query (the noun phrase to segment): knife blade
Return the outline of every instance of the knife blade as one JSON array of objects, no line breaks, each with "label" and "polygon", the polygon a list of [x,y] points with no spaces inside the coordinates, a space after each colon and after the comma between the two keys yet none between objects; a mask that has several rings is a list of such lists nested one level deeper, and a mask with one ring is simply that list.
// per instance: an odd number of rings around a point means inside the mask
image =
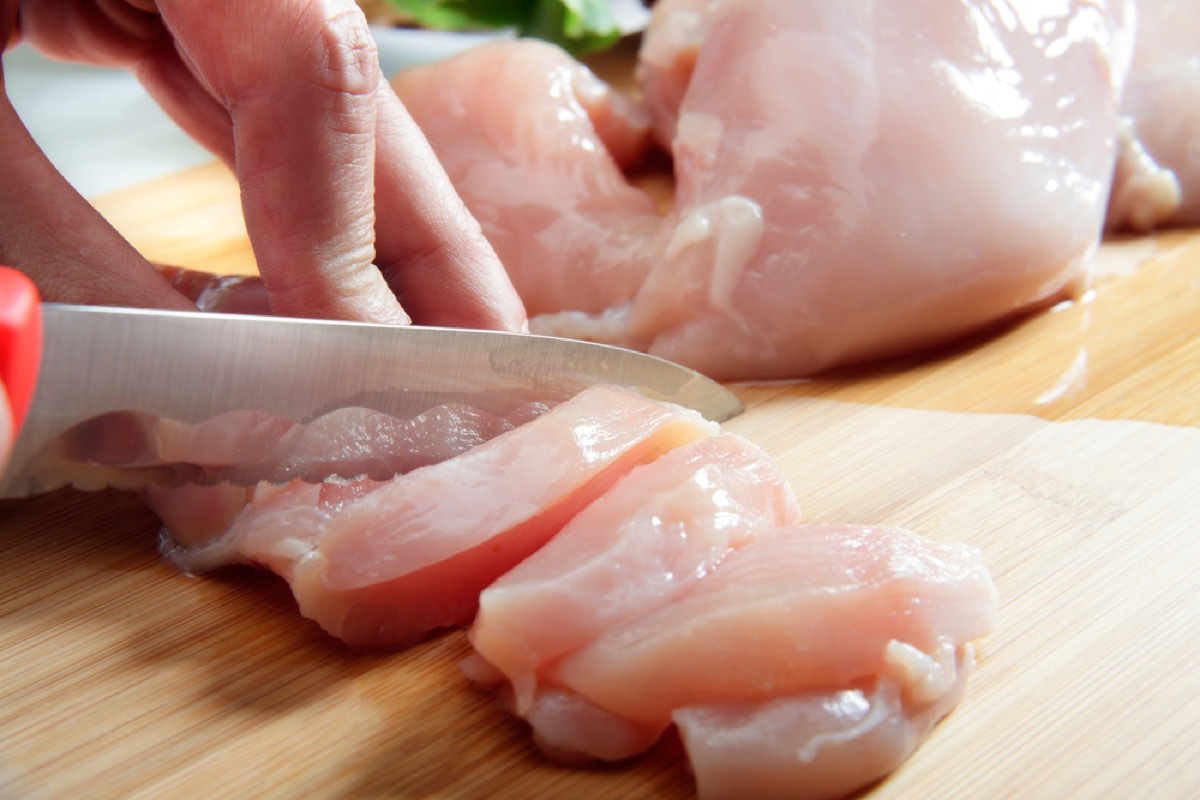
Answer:
[{"label": "knife blade", "polygon": [[[599,382],[629,387],[647,396],[692,408],[719,422],[741,412],[737,395],[697,372],[656,357],[618,347],[547,336],[433,327],[410,327],[199,312],[180,312],[42,303],[42,359],[33,396],[0,485],[0,498],[25,496],[69,485],[86,490],[232,481],[238,484],[359,477],[364,473],[329,462],[320,464],[317,473],[299,473],[280,459],[254,461],[246,449],[292,424],[306,425],[340,409],[360,409],[405,420],[450,403],[501,416],[529,403],[553,404]],[[235,461],[178,458],[179,438],[194,450],[214,450],[204,437],[234,437]]]}]

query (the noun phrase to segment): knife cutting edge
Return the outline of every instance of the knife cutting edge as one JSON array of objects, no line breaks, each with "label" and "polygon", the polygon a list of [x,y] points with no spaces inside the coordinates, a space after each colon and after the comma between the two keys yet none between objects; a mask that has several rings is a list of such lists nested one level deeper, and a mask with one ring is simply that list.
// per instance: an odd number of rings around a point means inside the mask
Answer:
[{"label": "knife cutting edge", "polygon": [[[21,497],[69,485],[85,490],[230,482],[241,484],[363,476],[361,461],[319,460],[298,468],[295,458],[256,458],[256,450],[295,425],[309,425],[335,412],[374,414],[405,420],[451,405],[483,414],[507,415],[531,404],[552,405],[600,382],[629,387],[649,397],[693,408],[712,420],[723,421],[741,412],[742,404],[732,392],[699,373],[660,358],[614,346],[526,334],[417,326],[394,326],[333,321],[40,303],[32,283],[20,273],[0,266],[0,379],[9,398],[15,441],[7,469],[0,477],[0,497]],[[377,480],[392,476],[385,463],[364,474]]]}]

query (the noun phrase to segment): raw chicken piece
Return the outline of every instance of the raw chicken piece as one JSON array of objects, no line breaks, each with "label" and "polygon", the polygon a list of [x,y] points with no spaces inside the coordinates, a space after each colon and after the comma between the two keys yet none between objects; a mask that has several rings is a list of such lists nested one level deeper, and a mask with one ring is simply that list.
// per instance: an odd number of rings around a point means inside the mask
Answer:
[{"label": "raw chicken piece", "polygon": [[[631,474],[604,499],[625,495],[611,510],[594,503],[550,544],[496,584],[502,591],[484,600],[470,637],[479,654],[463,665],[472,680],[496,686],[506,707],[530,723],[537,744],[550,755],[569,761],[623,759],[648,749],[671,723],[679,725],[703,797],[818,797],[839,795],[877,780],[900,764],[961,696],[972,661],[971,641],[990,632],[996,613],[996,592],[978,551],[967,545],[929,541],[902,529],[818,524],[775,526],[771,520],[795,515],[790,503],[771,509],[736,479],[734,460],[723,456],[722,486],[739,489],[736,517],[744,519],[741,541],[716,542],[724,556],[678,572],[687,576],[678,588],[668,577],[678,562],[628,558],[632,547],[657,552],[648,532],[639,544],[634,524],[652,531],[658,510],[652,503],[626,516],[621,530],[615,529],[612,511],[639,502],[634,487],[641,479],[658,481],[680,467],[667,461],[679,451]],[[714,531],[703,512],[676,513],[691,534]],[[721,436],[688,447],[697,453],[729,445]],[[508,587],[519,589],[521,605],[501,606]],[[598,557],[616,552],[608,583]],[[692,470],[711,456],[684,461]]]},{"label": "raw chicken piece", "polygon": [[[878,4],[857,2],[797,3],[787,0],[747,0],[709,4],[713,18],[682,101],[673,148],[677,186],[668,245],[634,300],[623,332],[605,317],[594,332],[585,314],[533,321],[537,330],[633,345],[720,377],[789,377],[841,363],[907,351],[948,339],[1057,295],[1080,276],[1084,260],[1098,242],[1112,168],[1121,45],[1120,16],[1101,3],[1017,4],[939,0]],[[648,59],[658,49],[653,24],[645,44]],[[672,14],[672,2],[658,6],[655,16]]]},{"label": "raw chicken piece", "polygon": [[633,295],[648,267],[642,252],[659,219],[651,197],[627,183],[619,168],[639,160],[649,145],[649,127],[643,111],[557,47],[527,39],[518,43],[496,42],[473,48],[448,61],[401,72],[392,84],[430,140],[467,206],[481,223],[531,314],[575,308],[598,312]]},{"label": "raw chicken piece", "polygon": [[1137,38],[1131,70],[1120,107],[1127,126],[1122,139],[1107,223],[1110,229],[1127,228],[1143,232],[1163,225],[1200,223],[1200,4],[1187,0],[1137,0]]},{"label": "raw chicken piece", "polygon": [[761,449],[730,433],[693,442],[633,471],[574,518],[551,542],[484,590],[470,636],[474,649],[513,685],[517,712],[525,713],[532,704],[539,671],[551,660],[581,647],[614,626],[636,618],[666,604],[710,573],[729,553],[762,531],[797,522],[800,514],[795,498],[776,466]]},{"label": "raw chicken piece", "polygon": [[[537,403],[525,404],[502,417],[468,405],[456,403],[438,406],[408,420],[402,420],[364,408],[344,408],[328,413],[309,423],[292,428],[263,456],[263,460],[282,464],[281,471],[288,476],[310,480],[333,474],[345,477],[365,475],[376,478],[401,474],[457,456],[527,422],[545,412],[547,406]],[[254,469],[252,462],[242,461],[243,469]]]},{"label": "raw chicken piece", "polygon": [[[641,56],[642,89],[659,134],[670,137],[677,185],[672,213],[647,230],[645,203],[633,201],[607,165],[605,189],[594,193],[605,214],[580,210],[579,198],[607,158],[579,154],[548,125],[536,146],[574,160],[548,169],[507,135],[502,155],[488,140],[518,125],[510,109],[536,106],[538,118],[580,118],[568,94],[529,79],[513,89],[495,64],[539,63],[546,50],[519,42],[493,46],[487,61],[476,52],[398,82],[405,99],[526,296],[537,332],[604,341],[650,351],[720,378],[790,377],[939,343],[1058,296],[1074,286],[1101,232],[1114,162],[1118,95],[1131,50],[1127,0],[1046,3],[930,0],[906,3],[665,0],[656,4]],[[484,91],[503,118],[445,114],[446,108],[480,108]],[[500,170],[504,179],[480,178]]]},{"label": "raw chicken piece", "polygon": [[192,464],[200,468],[241,463],[261,458],[297,425],[294,421],[268,412],[252,410],[239,410],[222,414],[210,420],[197,423],[183,423],[140,412],[126,411],[109,413],[83,423],[55,441],[55,447],[39,454],[39,460],[48,463],[63,461],[141,467],[169,464]]},{"label": "raw chicken piece", "polygon": [[946,641],[932,657],[893,641],[882,675],[869,687],[805,693],[762,702],[736,702],[680,709],[673,714],[696,778],[698,794],[703,800],[737,800],[751,796],[759,800],[814,800],[844,796],[887,775],[908,758],[937,722],[959,702],[973,661],[971,645],[956,649]]},{"label": "raw chicken piece", "polygon": [[563,659],[543,676],[550,683],[570,689],[594,704],[632,720],[647,723],[668,720],[677,708],[731,701],[763,701],[817,688],[842,687],[875,678],[885,667],[890,642],[898,641],[932,654],[946,638],[958,645],[988,634],[994,622],[997,602],[994,587],[978,551],[968,545],[930,541],[902,529],[839,525],[804,525],[780,530],[732,551],[711,575],[673,603],[613,630]]},{"label": "raw chicken piece", "polygon": [[243,410],[229,412],[200,423],[185,423],[138,412],[114,412],[92,420],[57,441],[63,445],[40,456],[44,462],[59,460],[136,468],[165,467],[203,481],[232,480],[242,483],[270,473],[281,481],[296,478],[318,481],[327,476],[384,478],[456,456],[544,412],[545,404],[529,402],[503,417],[465,404],[455,403],[437,406],[406,420],[364,407],[339,408],[304,424],[263,411]]},{"label": "raw chicken piece", "polygon": [[263,475],[263,463],[296,477],[338,475],[348,479],[363,474],[400,474],[454,457],[545,412],[545,405],[530,402],[501,417],[463,404],[441,405],[405,421],[367,408],[342,408],[303,425],[265,412],[236,411],[199,424],[188,424],[130,412],[119,413],[124,424],[117,426],[111,414],[94,427],[105,436],[88,435],[60,440],[87,442],[90,454],[49,452],[44,458],[140,466],[171,465],[173,470],[192,469],[198,478],[207,476],[205,482],[170,488],[144,488],[140,495],[168,525],[172,548],[200,546],[222,536],[256,492],[241,485],[240,477]]},{"label": "raw chicken piece", "polygon": [[[413,642],[434,629],[470,622],[483,588],[546,542],[559,528],[630,469],[690,441],[715,434],[718,428],[693,411],[649,400],[625,389],[600,386],[585,391],[530,422],[456,457],[384,482],[260,485],[226,532],[210,541],[181,546],[166,540],[164,552],[185,570],[207,569],[234,562],[258,563],[287,578],[303,613],[334,635],[356,645],[399,645]],[[184,510],[154,504],[170,530],[173,514]]]},{"label": "raw chicken piece", "polygon": [[545,754],[558,761],[569,764],[586,764],[599,760],[612,762],[619,761],[644,752],[661,738],[668,725],[639,723],[604,710],[570,692],[546,686],[538,687],[532,699],[522,710],[518,709],[510,687],[503,686],[499,689],[501,704],[511,713],[524,718],[531,728],[534,742]]},{"label": "raw chicken piece", "polygon": [[158,269],[173,287],[189,298],[200,310],[210,312],[270,315],[271,311],[266,289],[259,275],[224,275],[159,264]]},{"label": "raw chicken piece", "polygon": [[665,148],[669,149],[676,133],[676,124],[698,55],[708,35],[714,17],[712,0],[665,0],[655,5],[650,30],[639,53],[636,76],[656,139]]}]

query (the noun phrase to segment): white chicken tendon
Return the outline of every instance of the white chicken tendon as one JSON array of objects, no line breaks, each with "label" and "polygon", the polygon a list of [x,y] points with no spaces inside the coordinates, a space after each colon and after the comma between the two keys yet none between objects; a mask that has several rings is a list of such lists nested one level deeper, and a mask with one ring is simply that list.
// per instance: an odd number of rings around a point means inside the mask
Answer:
[{"label": "white chicken tendon", "polygon": [[[665,0],[657,4],[639,56],[638,78],[645,108],[635,108],[558,50],[530,42],[497,43],[397,77],[395,84],[512,274],[540,332],[604,341],[649,351],[721,378],[784,378],[940,343],[1059,296],[1079,283],[1103,225],[1115,157],[1119,94],[1132,52],[1131,6],[1122,0],[992,2],[952,0],[795,2],[791,0]],[[664,216],[620,174],[650,124],[673,157],[676,187],[671,210]]]}]

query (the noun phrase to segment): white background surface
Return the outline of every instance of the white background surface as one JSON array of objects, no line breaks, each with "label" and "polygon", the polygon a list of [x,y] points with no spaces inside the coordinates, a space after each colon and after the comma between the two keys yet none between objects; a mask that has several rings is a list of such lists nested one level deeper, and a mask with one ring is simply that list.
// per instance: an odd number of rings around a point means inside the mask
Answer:
[{"label": "white background surface", "polygon": [[143,182],[212,160],[212,156],[188,137],[164,114],[128,71],[51,62],[24,44],[4,55],[5,90],[23,122],[55,166],[87,198]]}]

